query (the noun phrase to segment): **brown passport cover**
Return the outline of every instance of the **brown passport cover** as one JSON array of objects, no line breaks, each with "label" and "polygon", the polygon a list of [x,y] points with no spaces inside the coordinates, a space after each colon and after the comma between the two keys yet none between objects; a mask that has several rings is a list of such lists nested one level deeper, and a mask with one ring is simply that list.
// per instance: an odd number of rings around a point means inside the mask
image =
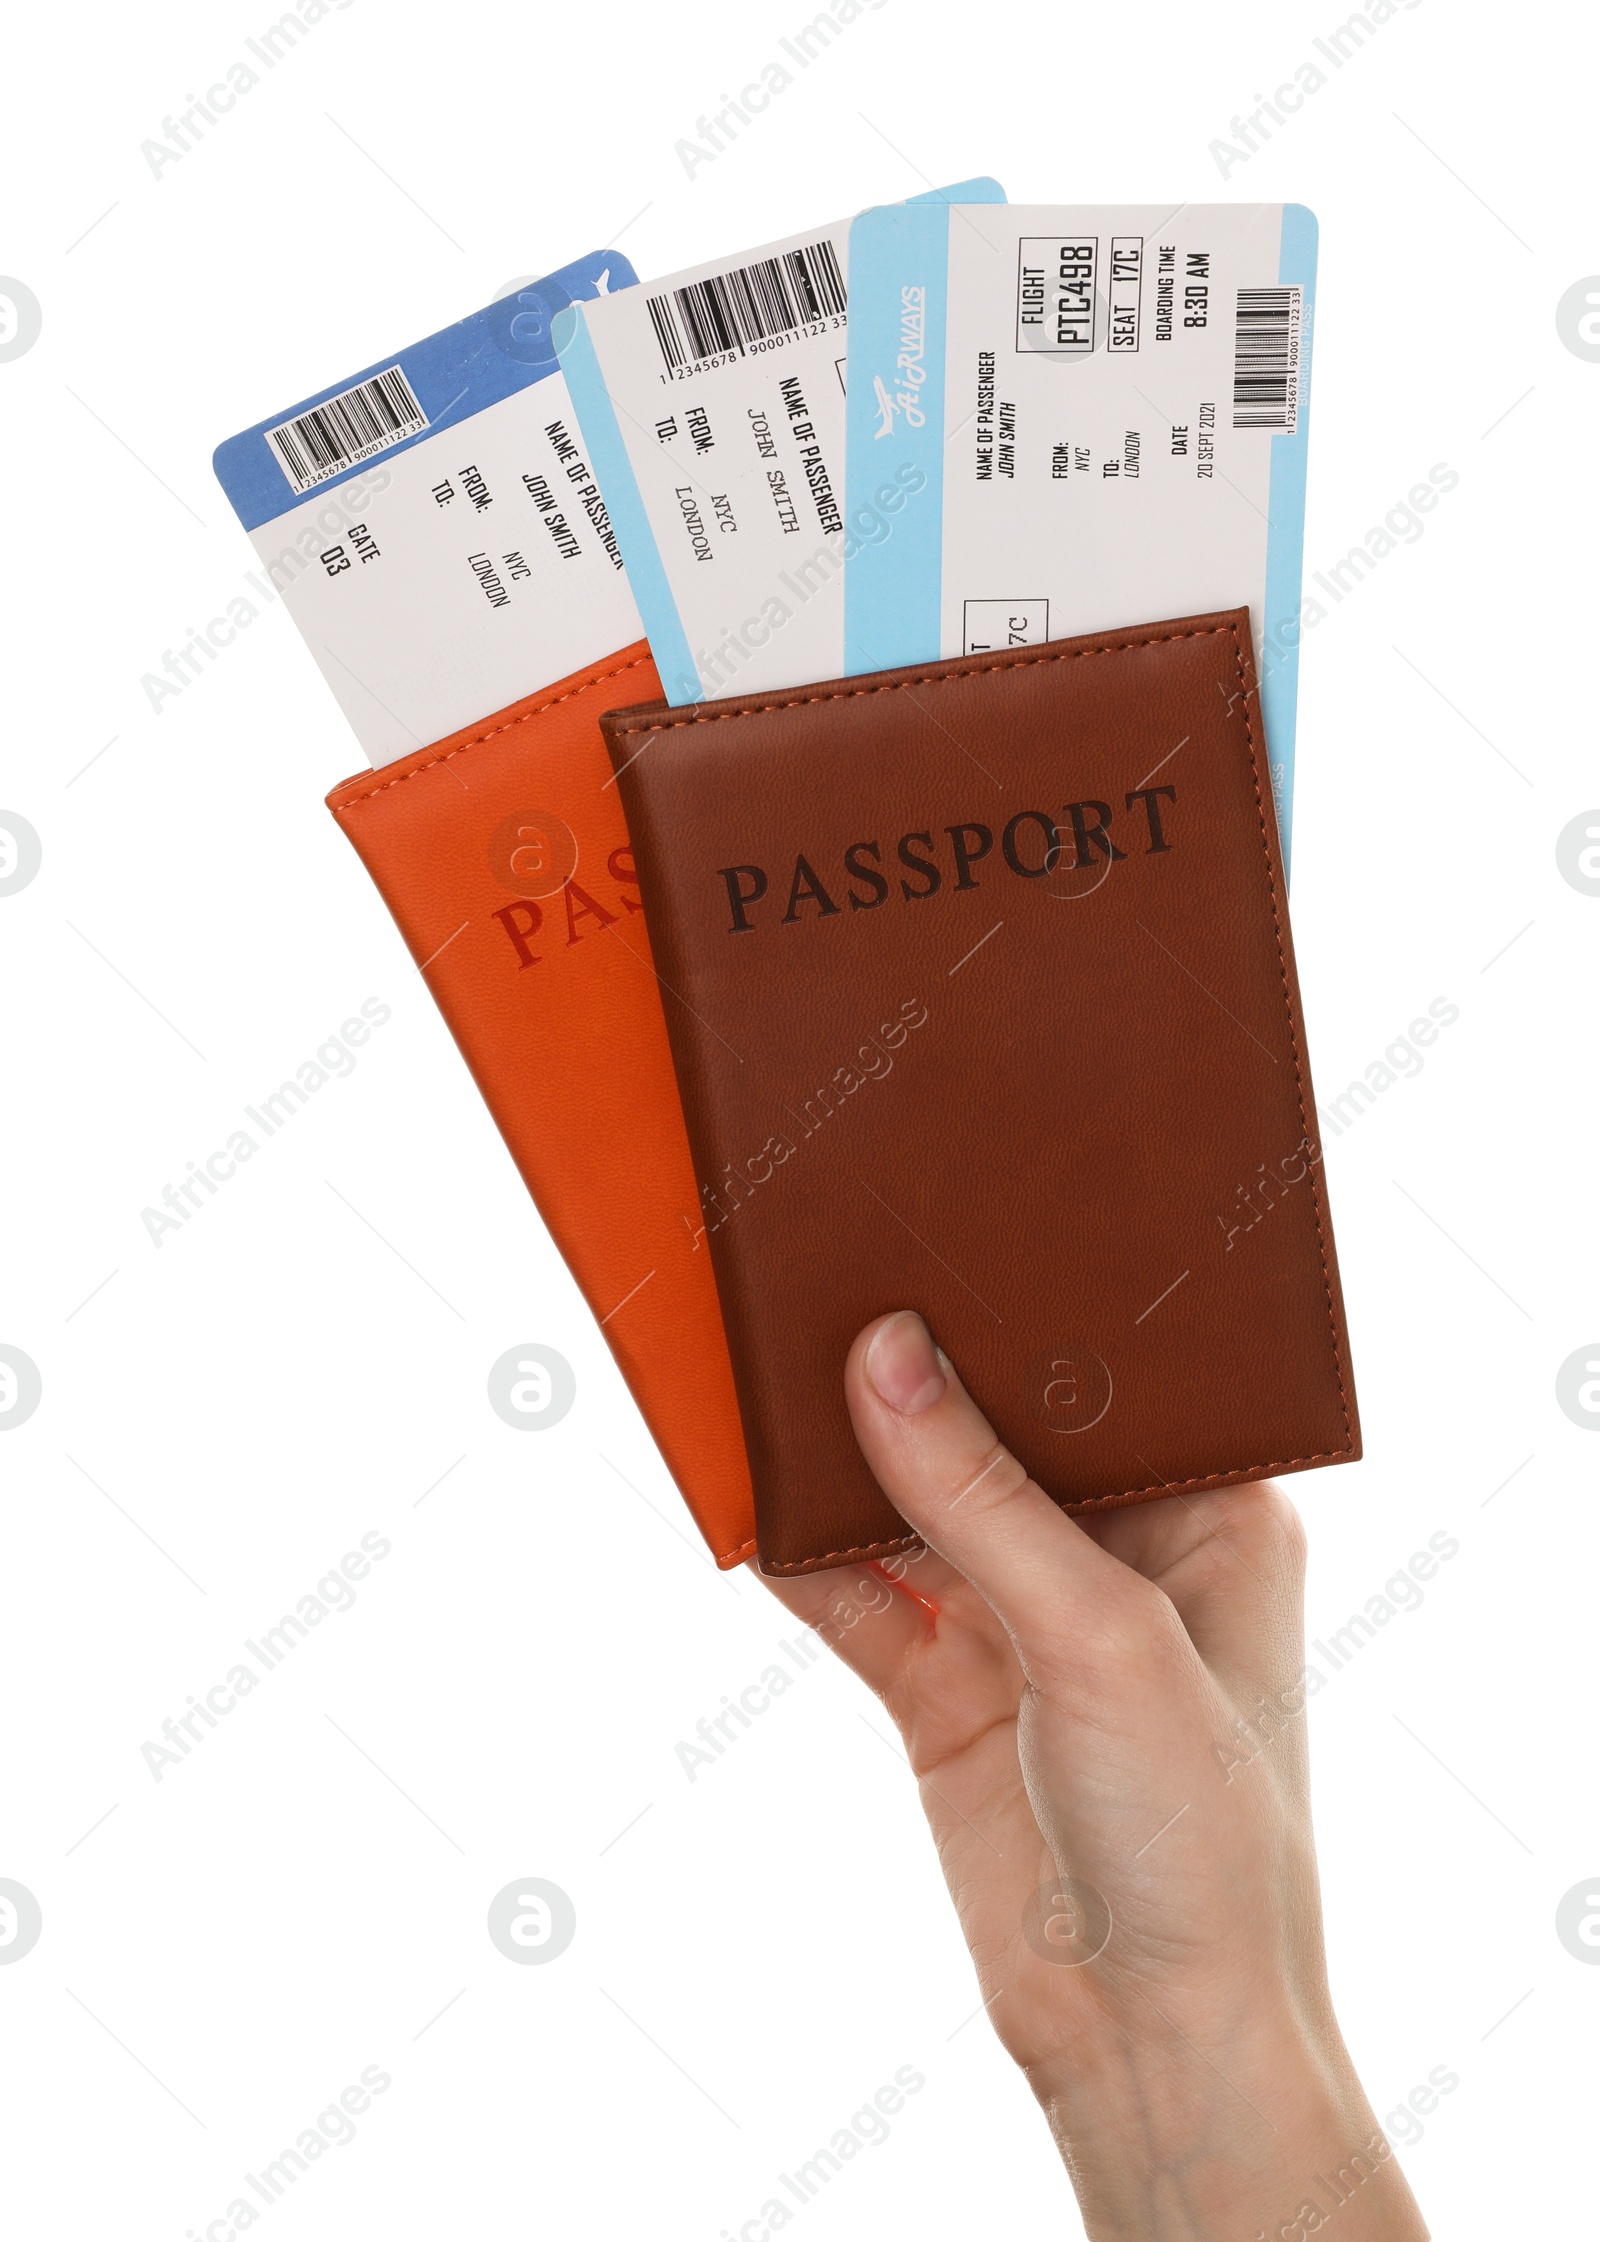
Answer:
[{"label": "brown passport cover", "polygon": [[327,803],[384,897],[553,1238],[595,1316],[667,1464],[719,1565],[736,1565],[755,1549],[749,1475],[714,1283],[698,1222],[696,1190],[625,823],[597,719],[602,708],[660,687],[642,641],[422,750],[341,783]]},{"label": "brown passport cover", "polygon": [[878,1313],[918,1307],[1006,1443],[1064,1506],[1080,1512],[1358,1457],[1359,1432],[1245,610],[687,708],[652,704],[603,717],[636,855],[750,1456],[762,1569],[797,1574],[914,1544],[859,1457],[842,1397],[841,1370],[852,1337]]}]

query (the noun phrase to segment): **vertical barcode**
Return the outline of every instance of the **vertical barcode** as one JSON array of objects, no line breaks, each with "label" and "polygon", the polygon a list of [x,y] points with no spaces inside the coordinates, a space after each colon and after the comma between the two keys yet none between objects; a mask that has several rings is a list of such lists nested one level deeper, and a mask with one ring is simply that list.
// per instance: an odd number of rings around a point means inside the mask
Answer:
[{"label": "vertical barcode", "polygon": [[665,363],[671,372],[700,361],[744,353],[751,344],[796,331],[829,316],[846,313],[846,290],[832,242],[825,240],[645,300],[646,306]]},{"label": "vertical barcode", "polygon": [[1237,290],[1233,416],[1234,428],[1294,433],[1297,418],[1301,290],[1296,286],[1272,286]]},{"label": "vertical barcode", "polygon": [[367,458],[427,429],[430,423],[400,366],[393,366],[265,433],[297,496]]}]

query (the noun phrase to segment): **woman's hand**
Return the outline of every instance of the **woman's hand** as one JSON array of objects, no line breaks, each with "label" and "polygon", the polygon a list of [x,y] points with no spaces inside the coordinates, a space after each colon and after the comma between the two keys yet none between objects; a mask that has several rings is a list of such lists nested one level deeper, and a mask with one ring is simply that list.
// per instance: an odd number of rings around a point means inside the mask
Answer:
[{"label": "woman's hand", "polygon": [[1093,2238],[1304,2242],[1337,2215],[1339,2242],[1413,2242],[1427,2231],[1344,2050],[1328,1994],[1309,1803],[1303,1684],[1303,1534],[1296,1510],[1274,1486],[1252,1485],[1068,1519],[1001,1446],[919,1318],[905,1310],[863,1330],[846,1362],[846,1392],[858,1439],[878,1482],[928,1547],[888,1563],[765,1583],[881,1696],[902,1734],[993,2025],[1045,2108]]}]

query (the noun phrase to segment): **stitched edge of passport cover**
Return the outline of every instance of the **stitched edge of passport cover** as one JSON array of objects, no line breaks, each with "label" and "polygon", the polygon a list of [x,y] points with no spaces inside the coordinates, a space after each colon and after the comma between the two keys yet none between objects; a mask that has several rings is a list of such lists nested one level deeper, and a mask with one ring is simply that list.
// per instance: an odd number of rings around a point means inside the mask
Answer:
[{"label": "stitched edge of passport cover", "polygon": [[[630,843],[596,718],[622,692],[659,683],[647,649],[640,641],[444,740],[335,786],[326,802],[381,892],[539,1211],[595,1318],[719,1567],[741,1563],[755,1548],[748,1466],[709,1257],[692,1242],[698,1200],[644,920],[618,880],[591,869],[582,854],[564,886],[521,914],[542,921],[540,973],[529,974],[493,913],[512,905],[516,891],[495,878],[487,856],[491,831],[508,813],[557,812],[598,840],[600,864]],[[533,985],[588,963],[585,988],[561,988],[553,1005],[534,1011]],[[549,1095],[558,1069],[566,1083],[564,1100]],[[560,942],[561,901],[567,901],[568,941]],[[574,908],[569,889],[599,911]]]}]

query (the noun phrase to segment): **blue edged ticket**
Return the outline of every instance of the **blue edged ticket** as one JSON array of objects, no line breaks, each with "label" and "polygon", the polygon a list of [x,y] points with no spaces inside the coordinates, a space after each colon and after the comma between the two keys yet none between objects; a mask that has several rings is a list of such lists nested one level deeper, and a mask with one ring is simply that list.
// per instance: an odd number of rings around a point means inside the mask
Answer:
[{"label": "blue edged ticket", "polygon": [[[581,307],[561,333],[562,366],[613,521],[667,698],[675,704],[838,676],[844,657],[843,570],[857,539],[844,506],[844,407],[849,239],[844,220]],[[919,199],[929,204],[1004,199],[996,182],[978,178]]]},{"label": "blue edged ticket", "polygon": [[636,281],[628,260],[608,250],[577,261],[222,443],[213,461],[220,482],[367,754],[376,765],[434,741],[639,638],[641,627],[600,488],[584,454],[552,331],[574,302],[597,300]]}]

